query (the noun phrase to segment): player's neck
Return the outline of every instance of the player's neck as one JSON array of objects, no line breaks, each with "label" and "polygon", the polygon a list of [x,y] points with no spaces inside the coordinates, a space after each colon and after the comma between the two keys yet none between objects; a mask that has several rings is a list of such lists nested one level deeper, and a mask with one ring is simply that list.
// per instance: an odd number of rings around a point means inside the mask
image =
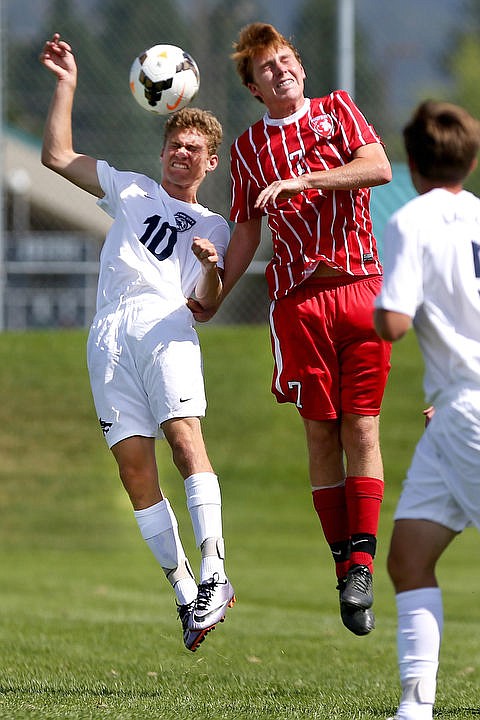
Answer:
[{"label": "player's neck", "polygon": [[453,184],[437,183],[425,180],[423,182],[418,184],[417,191],[418,189],[419,194],[424,194],[432,190],[437,189],[442,189],[453,194],[457,194],[461,192],[464,188],[462,184],[457,183]]},{"label": "player's neck", "polygon": [[171,197],[184,202],[193,204],[197,202],[196,189],[197,191],[197,185],[182,186],[182,185],[175,183],[166,181],[162,181],[161,186],[168,194]]},{"label": "player's neck", "polygon": [[303,97],[294,101],[288,102],[283,101],[278,103],[270,103],[267,109],[269,117],[272,119],[281,119],[289,117],[293,115],[303,108],[305,103],[305,98]]}]

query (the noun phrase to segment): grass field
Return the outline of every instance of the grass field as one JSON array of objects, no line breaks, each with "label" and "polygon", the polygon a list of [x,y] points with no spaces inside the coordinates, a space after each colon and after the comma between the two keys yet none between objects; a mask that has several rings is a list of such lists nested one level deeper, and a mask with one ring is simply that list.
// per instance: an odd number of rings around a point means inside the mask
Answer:
[{"label": "grass field", "polygon": [[[1,420],[0,449],[0,719],[37,719],[234,720],[259,719],[382,720],[395,710],[398,694],[394,597],[385,569],[392,513],[413,447],[422,430],[421,360],[412,334],[396,346],[382,421],[382,440],[387,484],[380,528],[376,578],[377,629],[367,638],[356,638],[341,626],[331,560],[314,513],[308,488],[303,430],[294,408],[276,405],[269,391],[271,363],[266,327],[201,327],[209,407],[204,426],[208,447],[222,485],[228,572],[238,595],[237,605],[194,655],[183,648],[172,592],[141,538],[95,418],[85,366],[85,333],[74,331],[0,335]],[[448,550],[439,569],[444,592],[446,624],[437,698],[436,719],[470,718],[479,715],[480,659],[480,591],[478,533],[469,529]],[[164,490],[177,511],[183,539],[195,568],[199,565],[185,506],[183,484],[173,469],[166,444],[160,444],[158,454]]]}]

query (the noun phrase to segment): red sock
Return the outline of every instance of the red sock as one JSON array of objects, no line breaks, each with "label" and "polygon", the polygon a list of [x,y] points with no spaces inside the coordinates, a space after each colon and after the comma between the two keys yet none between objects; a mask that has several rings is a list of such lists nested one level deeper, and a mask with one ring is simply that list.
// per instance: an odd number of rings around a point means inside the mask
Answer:
[{"label": "red sock", "polygon": [[347,574],[350,563],[349,536],[347,506],[345,492],[345,484],[337,486],[312,490],[313,503],[321,524],[325,538],[330,547],[334,559],[337,578],[342,578]]},{"label": "red sock", "polygon": [[346,478],[345,491],[349,522],[350,534],[352,539],[351,564],[359,564],[366,565],[373,573],[373,559],[375,555],[376,543],[381,503],[383,498],[384,484],[382,480],[375,478],[352,476]]}]

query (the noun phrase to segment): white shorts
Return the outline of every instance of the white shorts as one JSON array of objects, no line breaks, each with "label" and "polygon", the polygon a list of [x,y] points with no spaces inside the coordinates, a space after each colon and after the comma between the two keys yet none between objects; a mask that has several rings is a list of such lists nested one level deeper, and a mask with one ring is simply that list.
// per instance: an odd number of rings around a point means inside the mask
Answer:
[{"label": "white shorts", "polygon": [[160,426],[164,421],[176,417],[201,417],[205,416],[206,404],[201,353],[198,337],[192,323],[192,314],[186,306],[177,308],[159,321],[158,303],[142,296],[141,298],[131,298],[115,311],[97,315],[90,329],[87,346],[87,361],[93,398],[98,418],[107,443],[110,448],[122,439],[136,435],[148,437],[163,437]]},{"label": "white shorts", "polygon": [[480,391],[465,391],[454,402],[437,409],[416,448],[393,519],[420,519],[429,520],[447,527],[456,532],[460,532],[468,526],[475,526],[480,530]]}]

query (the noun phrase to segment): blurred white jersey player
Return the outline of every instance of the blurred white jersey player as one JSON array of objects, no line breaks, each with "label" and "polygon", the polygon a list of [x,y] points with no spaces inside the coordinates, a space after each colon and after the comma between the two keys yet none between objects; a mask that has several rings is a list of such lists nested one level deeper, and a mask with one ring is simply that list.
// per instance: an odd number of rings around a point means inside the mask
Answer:
[{"label": "blurred white jersey player", "polygon": [[443,604],[435,573],[436,563],[447,546],[465,527],[473,525],[480,529],[480,199],[463,188],[463,181],[475,166],[480,142],[480,124],[463,109],[450,103],[427,101],[420,105],[403,132],[413,183],[420,194],[393,215],[387,226],[384,239],[384,283],[376,302],[375,321],[378,333],[386,339],[398,340],[412,323],[425,361],[424,389],[428,405],[426,429],[416,448],[396,511],[388,563],[389,573],[395,588],[398,614],[398,651],[400,676],[403,692],[396,716],[399,720],[431,720],[436,689],[436,681],[443,624]]},{"label": "blurred white jersey player", "polygon": [[[57,78],[45,129],[41,160],[46,166],[98,198],[98,204],[114,218],[101,253],[96,315],[89,333],[87,356],[93,397],[103,433],[117,463],[121,480],[131,501],[140,531],[174,590],[186,648],[194,652],[210,630],[223,619],[235,600],[233,588],[225,574],[220,487],[205,448],[200,422],[206,407],[201,354],[192,312],[217,308],[222,288],[223,260],[230,233],[226,220],[197,203],[197,191],[207,174],[218,166],[217,150],[222,138],[222,126],[210,112],[186,107],[167,118],[160,156],[162,175],[161,184],[139,173],[117,171],[106,163],[73,150],[71,117],[78,70],[71,48],[57,33],[44,46],[40,61]],[[173,460],[183,480],[196,544],[201,550],[199,586],[184,553],[175,515],[159,484],[154,441],[162,432],[171,447]]]}]

